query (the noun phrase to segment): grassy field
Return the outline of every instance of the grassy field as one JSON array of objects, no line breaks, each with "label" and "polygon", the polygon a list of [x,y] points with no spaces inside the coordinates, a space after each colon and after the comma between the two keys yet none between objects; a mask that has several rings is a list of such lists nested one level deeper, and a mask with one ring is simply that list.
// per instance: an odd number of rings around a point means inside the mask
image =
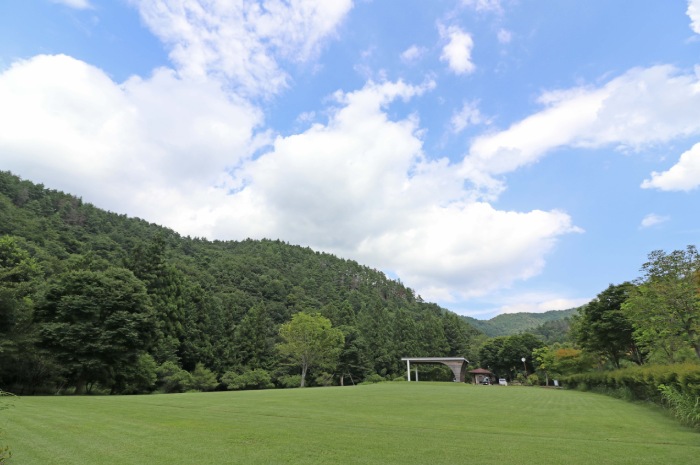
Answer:
[{"label": "grassy field", "polygon": [[0,412],[0,428],[6,430],[1,442],[10,444],[14,453],[11,465],[188,464],[408,464],[432,465],[461,463],[490,464],[700,464],[700,434],[683,427],[655,407],[627,403],[597,394],[548,389],[468,385],[448,383],[393,383],[353,387],[117,397],[26,397],[13,400],[13,408]]}]

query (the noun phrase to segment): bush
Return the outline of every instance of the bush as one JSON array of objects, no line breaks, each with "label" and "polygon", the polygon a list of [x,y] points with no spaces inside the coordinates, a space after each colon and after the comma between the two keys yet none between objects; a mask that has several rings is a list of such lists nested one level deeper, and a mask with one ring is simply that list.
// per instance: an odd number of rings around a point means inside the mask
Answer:
[{"label": "bush", "polygon": [[658,388],[661,394],[664,404],[673,412],[674,416],[684,424],[693,427],[700,427],[700,397],[690,395],[690,394],[681,392],[675,388],[661,384]]},{"label": "bush", "polygon": [[191,384],[188,388],[188,390],[204,391],[213,391],[218,387],[219,383],[214,372],[207,368],[200,362],[196,364],[195,368],[191,376]]},{"label": "bush", "polygon": [[223,384],[225,384],[229,390],[265,389],[273,388],[274,386],[271,380],[270,374],[266,371],[262,369],[255,369],[253,370],[247,370],[240,374],[232,371],[227,372],[223,375],[221,380]]},{"label": "bush", "polygon": [[277,379],[277,383],[280,387],[287,388],[296,388],[300,387],[301,383],[301,375],[286,375],[282,376]]},{"label": "bush", "polygon": [[192,388],[193,383],[192,374],[181,368],[175,363],[171,361],[167,361],[157,368],[158,383],[161,390],[166,393],[180,392],[184,392]]},{"label": "bush", "polygon": [[158,379],[157,372],[158,367],[156,362],[150,354],[141,354],[137,359],[136,363],[123,368],[116,387],[116,391],[125,394],[134,394],[152,392]]},{"label": "bush", "polygon": [[375,373],[373,373],[365,378],[361,384],[373,384],[386,381],[386,379],[380,375]]},{"label": "bush", "polygon": [[540,380],[538,375],[533,373],[528,376],[526,381],[528,385],[533,386],[539,386],[540,384]]},{"label": "bush", "polygon": [[329,373],[323,372],[320,373],[320,374],[316,376],[314,381],[317,386],[332,386],[334,383],[333,376],[334,375]]},{"label": "bush", "polygon": [[628,400],[638,400],[654,402],[669,409],[680,419],[685,423],[700,427],[700,365],[687,363],[683,364],[650,366],[636,366],[614,371],[586,373],[566,377],[562,381],[566,387],[581,390],[589,390]]}]

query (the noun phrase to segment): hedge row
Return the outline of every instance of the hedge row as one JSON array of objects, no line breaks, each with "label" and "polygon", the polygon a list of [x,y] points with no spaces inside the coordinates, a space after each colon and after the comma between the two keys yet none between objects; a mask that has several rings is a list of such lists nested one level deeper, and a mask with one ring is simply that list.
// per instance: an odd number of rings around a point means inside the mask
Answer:
[{"label": "hedge row", "polygon": [[682,395],[700,399],[700,365],[686,363],[670,365],[638,366],[626,368],[614,371],[585,373],[574,375],[561,379],[565,387],[583,390],[597,390],[611,392],[619,391],[627,393],[633,400],[645,400],[663,404],[664,398],[659,388],[662,385],[671,387]]}]

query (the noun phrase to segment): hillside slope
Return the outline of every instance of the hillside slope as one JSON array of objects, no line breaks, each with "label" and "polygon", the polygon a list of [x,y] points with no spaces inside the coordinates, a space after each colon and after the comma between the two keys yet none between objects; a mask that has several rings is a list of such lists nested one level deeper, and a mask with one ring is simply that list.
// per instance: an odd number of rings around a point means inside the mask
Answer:
[{"label": "hillside slope", "polygon": [[491,337],[511,335],[535,330],[547,323],[555,322],[567,319],[578,312],[578,308],[563,310],[554,310],[541,313],[528,313],[524,312],[520,313],[504,314],[499,315],[489,320],[478,320],[474,318],[463,316],[462,318],[478,330]]},{"label": "hillside slope", "polygon": [[[28,388],[49,392],[58,386],[88,381],[124,393],[130,385],[128,369],[144,356],[158,367],[166,366],[191,371],[199,364],[219,375],[227,372],[244,373],[253,369],[265,370],[279,386],[297,370],[280,357],[274,346],[279,342],[278,328],[298,312],[321,313],[344,331],[346,345],[338,365],[329,374],[313,373],[328,382],[328,374],[336,382],[356,382],[374,373],[391,378],[403,372],[402,356],[470,356],[471,342],[477,331],[457,315],[416,297],[414,291],[376,271],[350,260],[273,240],[215,241],[181,236],[174,231],[142,220],[101,210],[71,195],[44,188],[6,172],[0,172],[0,251],[0,297],[3,313],[0,323],[0,367],[0,387],[12,387],[17,391]],[[60,351],[68,344],[55,330],[66,293],[73,292],[72,301],[110,292],[110,284],[97,294],[94,288],[115,279],[146,292],[148,301],[143,304],[154,329],[121,361],[108,357],[108,351],[86,355],[87,362]]]}]

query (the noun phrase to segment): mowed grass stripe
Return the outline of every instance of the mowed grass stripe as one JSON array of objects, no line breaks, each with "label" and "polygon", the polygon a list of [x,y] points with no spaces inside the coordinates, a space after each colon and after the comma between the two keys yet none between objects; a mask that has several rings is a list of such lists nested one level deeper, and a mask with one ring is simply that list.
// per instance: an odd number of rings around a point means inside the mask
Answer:
[{"label": "mowed grass stripe", "polygon": [[526,463],[615,464],[698,463],[700,456],[700,434],[682,427],[658,409],[647,406],[631,404],[595,394],[546,389],[464,385],[449,383],[384,383],[376,385],[351,387],[171,395],[105,397],[28,397],[15,400],[13,408],[2,413],[5,438],[14,450],[13,465],[56,464],[162,464],[191,463],[200,464],[439,464],[477,461],[483,464]]}]

